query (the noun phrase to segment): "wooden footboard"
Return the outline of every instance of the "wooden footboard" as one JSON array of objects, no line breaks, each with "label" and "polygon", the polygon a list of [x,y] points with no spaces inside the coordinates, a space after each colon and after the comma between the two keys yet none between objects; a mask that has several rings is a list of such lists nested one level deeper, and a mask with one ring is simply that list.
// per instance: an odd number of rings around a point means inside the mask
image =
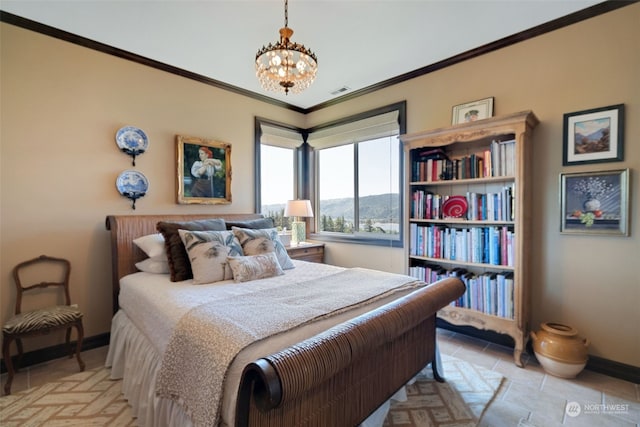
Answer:
[{"label": "wooden footboard", "polygon": [[339,325],[303,342],[249,364],[244,370],[237,402],[236,425],[241,427],[250,426],[273,427],[290,426],[357,426],[430,362],[435,360],[435,317],[438,310],[463,294],[465,285],[458,278],[449,278],[438,282]]}]

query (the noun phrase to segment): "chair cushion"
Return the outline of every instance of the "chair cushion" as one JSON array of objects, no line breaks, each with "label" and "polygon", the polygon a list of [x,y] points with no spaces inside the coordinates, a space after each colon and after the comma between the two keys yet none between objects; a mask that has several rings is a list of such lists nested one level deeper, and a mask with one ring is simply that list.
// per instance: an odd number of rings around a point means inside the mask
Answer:
[{"label": "chair cushion", "polygon": [[20,313],[7,321],[2,328],[3,333],[14,334],[33,332],[61,326],[73,323],[82,318],[82,313],[74,306],[56,306],[43,309]]}]

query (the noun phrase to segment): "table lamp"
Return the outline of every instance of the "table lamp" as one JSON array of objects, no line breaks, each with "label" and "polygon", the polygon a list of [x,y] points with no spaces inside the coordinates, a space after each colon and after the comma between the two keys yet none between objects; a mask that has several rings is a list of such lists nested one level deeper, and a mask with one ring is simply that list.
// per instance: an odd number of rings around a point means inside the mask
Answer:
[{"label": "table lamp", "polygon": [[291,246],[296,246],[300,243],[305,241],[306,237],[306,224],[304,221],[300,221],[300,218],[309,217],[314,217],[311,205],[310,200],[289,200],[286,204],[284,214],[285,217],[294,217],[294,221],[292,223]]}]

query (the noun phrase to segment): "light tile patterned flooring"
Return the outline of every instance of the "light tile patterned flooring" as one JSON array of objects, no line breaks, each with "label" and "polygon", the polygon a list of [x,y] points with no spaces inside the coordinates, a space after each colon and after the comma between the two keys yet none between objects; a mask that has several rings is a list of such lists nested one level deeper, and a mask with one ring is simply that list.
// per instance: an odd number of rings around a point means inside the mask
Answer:
[{"label": "light tile patterned flooring", "polygon": [[[557,426],[594,427],[640,427],[640,385],[585,370],[574,379],[562,379],[546,374],[533,355],[522,355],[526,368],[518,368],[514,362],[512,349],[449,331],[438,329],[438,344],[441,352],[500,373],[507,378],[500,391],[488,408],[479,425],[483,427],[553,427]],[[575,402],[580,407],[580,413],[568,415],[566,409],[568,402]]]},{"label": "light tile patterned flooring", "polygon": [[[506,379],[499,393],[489,407],[479,425],[485,427],[552,427],[556,426],[595,427],[640,427],[640,385],[585,370],[576,379],[566,380],[547,375],[533,356],[524,355],[525,369],[519,368],[514,365],[511,349],[445,330],[438,329],[438,344],[442,353],[452,356],[501,373]],[[78,367],[76,360],[64,358],[23,369],[14,378],[12,392],[38,386],[54,379],[77,373]],[[104,365],[107,351],[107,346],[83,352],[82,356],[88,370]],[[581,413],[569,415],[566,410],[567,402],[575,402]],[[3,387],[7,374],[3,374],[1,379]]]}]

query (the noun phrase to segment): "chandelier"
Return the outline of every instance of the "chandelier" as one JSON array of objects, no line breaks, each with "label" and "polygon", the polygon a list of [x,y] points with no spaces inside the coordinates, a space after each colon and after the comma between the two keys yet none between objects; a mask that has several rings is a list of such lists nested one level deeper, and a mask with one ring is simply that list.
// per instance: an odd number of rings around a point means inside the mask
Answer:
[{"label": "chandelier", "polygon": [[317,56],[303,45],[289,41],[294,31],[288,27],[288,0],[285,0],[285,16],[284,27],[279,30],[280,36],[279,42],[262,47],[256,54],[256,74],[264,90],[277,91],[284,90],[286,95],[290,92],[299,93],[309,87],[314,81],[317,70]]}]

